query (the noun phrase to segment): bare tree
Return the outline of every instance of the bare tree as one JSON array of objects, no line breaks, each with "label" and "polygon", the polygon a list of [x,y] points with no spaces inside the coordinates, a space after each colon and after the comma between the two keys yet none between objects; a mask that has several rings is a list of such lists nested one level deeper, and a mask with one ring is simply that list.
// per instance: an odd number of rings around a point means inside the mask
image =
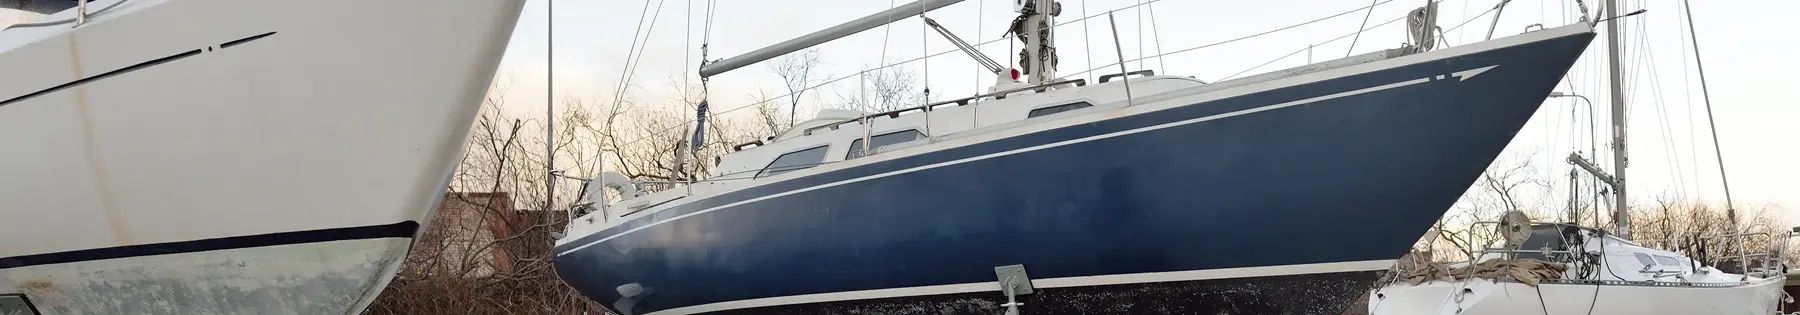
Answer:
[{"label": "bare tree", "polygon": [[1758,264],[1761,259],[1771,258],[1790,242],[1786,239],[1787,224],[1777,217],[1782,208],[1772,205],[1750,208],[1739,206],[1740,219],[1735,227],[1726,215],[1725,207],[1700,203],[1685,202],[1679,199],[1665,196],[1657,199],[1654,206],[1633,209],[1633,235],[1637,242],[1645,245],[1678,252],[1729,271],[1740,271],[1742,259]]},{"label": "bare tree", "polygon": [[[1617,226],[1596,226],[1607,211],[1595,211],[1602,205],[1581,202],[1590,198],[1577,194],[1561,196],[1576,199],[1572,202],[1551,202],[1551,182],[1533,175],[1538,174],[1527,158],[1512,162],[1498,161],[1482,174],[1454,208],[1433,227],[1441,234],[1433,241],[1432,248],[1442,249],[1448,253],[1432,256],[1437,261],[1461,261],[1473,256],[1476,252],[1500,242],[1501,237],[1490,228],[1471,228],[1470,223],[1478,221],[1493,221],[1506,211],[1522,211],[1535,221],[1566,221],[1571,218],[1579,224],[1616,233]],[[1786,223],[1778,218],[1779,208],[1768,204],[1750,213],[1735,229],[1725,215],[1724,207],[1708,204],[1683,201],[1677,198],[1662,197],[1655,200],[1653,206],[1627,206],[1633,217],[1633,235],[1636,241],[1646,246],[1681,252],[1710,264],[1723,263],[1728,270],[1749,255],[1755,263],[1754,255],[1776,253],[1789,242],[1785,237]],[[1755,234],[1751,237],[1721,238],[1717,235]],[[1566,215],[1567,211],[1575,211],[1581,216],[1572,218]]]},{"label": "bare tree", "polygon": [[1435,260],[1464,260],[1499,240],[1500,236],[1489,229],[1478,227],[1471,229],[1472,222],[1495,220],[1508,211],[1522,211],[1535,220],[1550,217],[1549,212],[1541,210],[1544,205],[1538,202],[1541,198],[1533,198],[1533,192],[1548,192],[1549,183],[1532,175],[1536,173],[1530,159],[1517,159],[1517,161],[1497,161],[1484,171],[1473,186],[1463,196],[1456,206],[1435,224],[1433,229],[1440,233],[1431,247],[1448,249],[1453,255],[1433,255]]},{"label": "bare tree", "polygon": [[784,130],[784,127],[793,127],[792,112],[785,122],[779,113],[778,105],[774,102],[774,99],[766,90],[758,89],[746,96],[746,100],[755,105],[756,115],[755,120],[757,125],[764,127],[763,130],[769,135],[774,135]]},{"label": "bare tree", "polygon": [[798,105],[807,88],[816,82],[814,70],[822,64],[819,48],[813,48],[779,57],[769,65],[772,71],[778,76],[782,78],[784,86],[788,92],[789,113],[786,125],[790,128],[797,119]]},{"label": "bare tree", "polygon": [[860,73],[858,82],[849,82],[850,86],[836,89],[842,102],[837,108],[861,111],[882,112],[922,105],[927,101],[916,76],[911,70],[903,67],[893,67]]},{"label": "bare tree", "polygon": [[[370,308],[372,314],[455,314],[568,313],[600,309],[560,282],[551,263],[551,244],[567,224],[567,214],[560,208],[575,199],[575,185],[559,185],[559,200],[545,200],[544,166],[547,156],[540,149],[544,143],[542,121],[506,115],[502,110],[504,85],[493,85],[471,132],[469,145],[439,208],[405,260],[405,266]],[[552,154],[560,155],[581,146],[581,138],[573,136],[577,128],[560,128]],[[571,115],[584,115],[583,111],[565,111],[560,120],[572,120]]]},{"label": "bare tree", "polygon": [[740,122],[710,112],[706,125],[705,143],[689,144],[693,130],[696,109],[701,97],[699,87],[670,83],[680,94],[666,103],[641,105],[624,102],[612,105],[621,117],[603,131],[607,140],[602,142],[603,151],[615,154],[617,159],[608,163],[608,168],[631,178],[666,181],[704,179],[708,177],[716,159],[729,151],[733,145],[756,139]]}]

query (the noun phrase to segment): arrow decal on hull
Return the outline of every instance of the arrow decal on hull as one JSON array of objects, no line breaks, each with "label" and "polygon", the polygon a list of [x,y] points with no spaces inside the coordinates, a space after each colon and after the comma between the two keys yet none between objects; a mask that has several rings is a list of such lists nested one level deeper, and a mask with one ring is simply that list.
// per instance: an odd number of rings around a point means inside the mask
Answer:
[{"label": "arrow decal on hull", "polygon": [[1490,66],[1456,72],[1451,75],[1460,78],[1459,82],[1468,80],[1468,79],[1497,67],[1499,65],[1494,65]]}]

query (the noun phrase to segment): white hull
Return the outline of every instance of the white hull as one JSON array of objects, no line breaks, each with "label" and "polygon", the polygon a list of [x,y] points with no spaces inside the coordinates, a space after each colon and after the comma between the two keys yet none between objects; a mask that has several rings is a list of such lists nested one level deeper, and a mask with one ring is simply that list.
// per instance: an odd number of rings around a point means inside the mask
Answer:
[{"label": "white hull", "polygon": [[[1583,284],[1543,283],[1536,287],[1516,282],[1496,282],[1484,279],[1455,282],[1432,282],[1415,286],[1399,285],[1385,287],[1374,292],[1369,304],[1370,315],[1487,315],[1542,314],[1645,315],[1763,315],[1775,313],[1782,296],[1783,279],[1752,279],[1748,282],[1734,286],[1710,287],[1629,284]],[[1452,294],[1466,289],[1460,300]]]},{"label": "white hull", "polygon": [[397,265],[398,259],[392,254],[408,250],[410,238],[386,238],[260,247],[13,268],[0,273],[0,282],[12,286],[7,289],[28,295],[35,306],[45,314],[341,314],[367,296],[378,293],[384,280],[384,269]]},{"label": "white hull", "polygon": [[[46,314],[350,314],[363,309],[394,274],[419,227],[438,202],[466,142],[467,133],[522,8],[523,0],[373,1],[130,0],[75,27],[69,24],[0,30],[0,220],[0,294],[23,293]],[[115,0],[90,2],[89,11],[112,4]],[[53,21],[73,14],[66,12],[42,18]]]}]

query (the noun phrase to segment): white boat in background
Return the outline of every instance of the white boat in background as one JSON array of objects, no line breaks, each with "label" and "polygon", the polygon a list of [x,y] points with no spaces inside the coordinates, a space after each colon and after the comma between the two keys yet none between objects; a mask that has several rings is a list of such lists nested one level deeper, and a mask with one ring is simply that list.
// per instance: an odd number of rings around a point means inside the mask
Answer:
[{"label": "white boat in background", "polygon": [[[1595,178],[1597,191],[1611,191],[1615,232],[1569,224],[1534,224],[1522,213],[1514,211],[1499,221],[1474,224],[1496,224],[1507,246],[1479,251],[1457,271],[1419,275],[1374,289],[1369,295],[1369,315],[1597,314],[1602,315],[1675,315],[1679,314],[1748,315],[1777,313],[1784,298],[1786,245],[1800,228],[1786,234],[1754,233],[1702,236],[1693,239],[1648,241],[1642,244],[1676,247],[1696,255],[1684,255],[1633,242],[1626,186],[1626,108],[1620,48],[1622,39],[1616,20],[1607,30],[1611,110],[1612,170],[1603,170],[1586,158],[1598,155],[1573,153],[1566,160]],[[1745,242],[1768,242],[1769,252],[1750,253]],[[1730,261],[1741,267],[1741,273],[1724,272],[1715,267],[1722,261]],[[1616,0],[1606,0],[1604,12],[1618,12]],[[1608,21],[1645,12],[1640,10],[1596,21]],[[1731,258],[1703,261],[1709,252]],[[1724,194],[1728,210],[1732,198],[1727,185]],[[1735,217],[1725,230],[1738,231]],[[1555,91],[1550,97],[1579,97]],[[1701,85],[1704,90],[1706,76],[1701,72]],[[1719,178],[1726,178],[1722,165]],[[1469,241],[1462,244],[1487,246]],[[1570,221],[1580,217],[1571,213]]]},{"label": "white boat in background", "polygon": [[[1596,229],[1566,224],[1530,224],[1522,241],[1512,245],[1519,250],[1496,249],[1483,252],[1475,262],[1487,266],[1430,275],[1418,283],[1396,281],[1373,291],[1368,306],[1370,315],[1477,315],[1520,314],[1669,315],[1684,314],[1735,315],[1773,314],[1784,298],[1785,277],[1780,264],[1783,254],[1747,255],[1744,274],[1726,272],[1678,253],[1646,247]],[[1542,261],[1568,267],[1555,278],[1522,280],[1518,277],[1468,277],[1466,272],[1496,271],[1494,265],[1518,267],[1508,260]],[[1706,238],[1723,243],[1734,243],[1755,235],[1729,235]]]},{"label": "white boat in background", "polygon": [[67,1],[0,1],[0,7],[49,11],[38,23],[11,25],[0,31],[0,285],[0,314],[356,314],[369,305],[398,269],[424,219],[435,208],[465,146],[467,133],[518,19],[524,0],[393,1],[133,0]]}]

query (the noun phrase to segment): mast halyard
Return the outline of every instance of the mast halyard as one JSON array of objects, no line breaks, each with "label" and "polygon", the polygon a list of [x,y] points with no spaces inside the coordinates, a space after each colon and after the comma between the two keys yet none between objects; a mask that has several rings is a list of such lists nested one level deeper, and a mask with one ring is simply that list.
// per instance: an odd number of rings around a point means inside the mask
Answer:
[{"label": "mast halyard", "polygon": [[[1613,186],[1615,214],[1615,223],[1618,228],[1618,236],[1631,240],[1630,224],[1627,201],[1626,176],[1627,159],[1625,95],[1623,89],[1620,54],[1621,40],[1620,23],[1610,23],[1607,29],[1607,45],[1609,65],[1610,95],[1614,155]],[[1617,0],[1606,0],[1605,7],[1606,14],[1617,14]]]}]

